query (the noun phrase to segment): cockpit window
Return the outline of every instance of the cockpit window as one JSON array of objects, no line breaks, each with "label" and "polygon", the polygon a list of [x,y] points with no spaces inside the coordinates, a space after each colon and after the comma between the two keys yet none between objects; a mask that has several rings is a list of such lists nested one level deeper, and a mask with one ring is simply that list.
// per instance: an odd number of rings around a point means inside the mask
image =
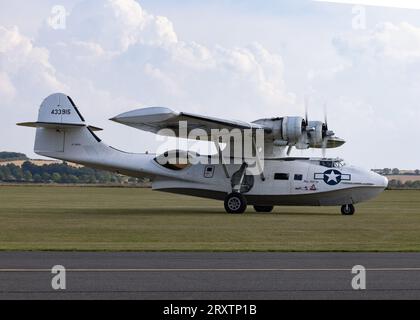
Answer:
[{"label": "cockpit window", "polygon": [[344,162],[340,160],[338,161],[334,161],[334,167],[337,168],[342,168],[344,166]]},{"label": "cockpit window", "polygon": [[322,160],[321,162],[320,160],[320,165],[328,168],[332,168],[333,166],[333,161],[327,160]]},{"label": "cockpit window", "polygon": [[344,162],[341,160],[321,160],[320,163],[320,165],[328,168],[342,168],[344,166]]}]

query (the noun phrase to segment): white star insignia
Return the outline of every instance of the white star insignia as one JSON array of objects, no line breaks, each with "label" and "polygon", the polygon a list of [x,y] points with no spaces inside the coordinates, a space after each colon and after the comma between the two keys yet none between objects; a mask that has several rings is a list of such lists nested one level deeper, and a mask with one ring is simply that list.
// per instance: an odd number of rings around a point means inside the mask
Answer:
[{"label": "white star insignia", "polygon": [[337,174],[336,174],[333,172],[329,173],[331,174],[325,174],[328,178],[328,179],[327,183],[331,181],[338,182],[337,179],[337,177],[341,176]]}]

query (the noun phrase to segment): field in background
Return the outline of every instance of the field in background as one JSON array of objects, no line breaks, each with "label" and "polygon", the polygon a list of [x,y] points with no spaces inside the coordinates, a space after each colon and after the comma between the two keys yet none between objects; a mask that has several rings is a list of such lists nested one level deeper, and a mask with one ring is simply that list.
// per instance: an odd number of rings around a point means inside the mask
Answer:
[{"label": "field in background", "polygon": [[420,176],[416,175],[389,175],[385,177],[387,177],[389,181],[394,180],[400,181],[403,183],[407,182],[408,181],[420,181]]},{"label": "field in background", "polygon": [[245,215],[230,215],[225,213],[221,202],[155,192],[149,189],[39,186],[0,186],[0,250],[100,250],[143,251],[334,251],[420,251],[420,191],[387,191],[375,201],[358,205],[356,215],[351,217],[341,216],[338,207],[325,208],[319,207],[278,207],[273,214],[256,214],[251,207]]},{"label": "field in background", "polygon": [[[57,164],[61,164],[64,162],[60,160],[50,160],[34,159],[30,159],[28,160],[0,160],[0,165],[14,164],[15,165],[19,167],[22,167],[23,163],[27,162],[28,161],[35,165],[40,166],[44,165]],[[83,167],[82,165],[74,164],[76,163],[66,162],[69,166],[77,168]]]}]

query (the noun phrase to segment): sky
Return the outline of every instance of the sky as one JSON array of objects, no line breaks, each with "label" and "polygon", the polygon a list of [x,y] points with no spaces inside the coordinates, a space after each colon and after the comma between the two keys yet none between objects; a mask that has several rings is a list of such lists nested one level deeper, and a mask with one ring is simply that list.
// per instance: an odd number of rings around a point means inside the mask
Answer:
[{"label": "sky", "polygon": [[[89,123],[105,129],[99,135],[109,145],[132,152],[156,151],[159,143],[154,135],[114,123],[107,120],[122,112],[149,106],[166,106],[177,110],[224,118],[251,121],[265,117],[276,117],[289,115],[304,116],[304,98],[309,98],[309,115],[312,120],[323,120],[326,107],[330,129],[348,142],[339,149],[328,150],[327,156],[344,158],[346,162],[368,168],[398,167],[404,169],[420,169],[420,107],[420,6],[413,1],[373,0],[345,1],[257,0],[216,0],[208,1],[186,0],[76,0],[0,1],[0,150],[17,151],[39,158],[33,152],[34,130],[15,126],[18,122],[35,121],[40,103],[50,93],[63,92],[71,96]],[[294,156],[322,156],[319,150],[293,151]]]}]

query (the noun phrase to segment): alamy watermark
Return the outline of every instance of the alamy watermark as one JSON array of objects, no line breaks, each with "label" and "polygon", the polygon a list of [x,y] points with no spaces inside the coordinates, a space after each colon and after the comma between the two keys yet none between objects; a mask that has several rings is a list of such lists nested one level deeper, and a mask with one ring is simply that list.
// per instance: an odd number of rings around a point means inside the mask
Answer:
[{"label": "alamy watermark", "polygon": [[365,30],[367,27],[367,11],[366,7],[361,5],[357,5],[352,7],[352,12],[353,16],[352,21],[352,28],[355,30]]},{"label": "alamy watermark", "polygon": [[366,290],[366,269],[365,267],[360,265],[357,265],[352,268],[352,274],[356,274],[355,275],[352,280],[351,284],[353,289],[356,290]]},{"label": "alamy watermark", "polygon": [[62,30],[66,29],[66,21],[68,14],[66,8],[62,5],[56,5],[51,8],[50,15],[47,20],[48,25],[53,29],[56,30]]},{"label": "alamy watermark", "polygon": [[[258,175],[262,173],[264,169],[264,129],[232,129],[230,130],[226,128],[206,130],[199,128],[189,129],[187,121],[180,121],[177,128],[167,128],[160,130],[157,134],[156,138],[160,143],[157,152],[160,156],[155,159],[160,165],[172,164],[176,165],[215,164],[235,164],[242,165],[245,161],[248,165],[248,172],[254,175]],[[208,142],[208,148],[206,153],[211,156],[201,156],[188,151],[188,145],[187,140],[194,141]],[[172,139],[176,139],[177,147],[173,150],[168,150]],[[212,143],[215,145],[217,150],[216,154],[212,153]]]},{"label": "alamy watermark", "polygon": [[51,269],[51,273],[54,275],[51,281],[51,285],[54,290],[65,290],[66,288],[66,270],[64,266],[60,265],[56,265]]}]

